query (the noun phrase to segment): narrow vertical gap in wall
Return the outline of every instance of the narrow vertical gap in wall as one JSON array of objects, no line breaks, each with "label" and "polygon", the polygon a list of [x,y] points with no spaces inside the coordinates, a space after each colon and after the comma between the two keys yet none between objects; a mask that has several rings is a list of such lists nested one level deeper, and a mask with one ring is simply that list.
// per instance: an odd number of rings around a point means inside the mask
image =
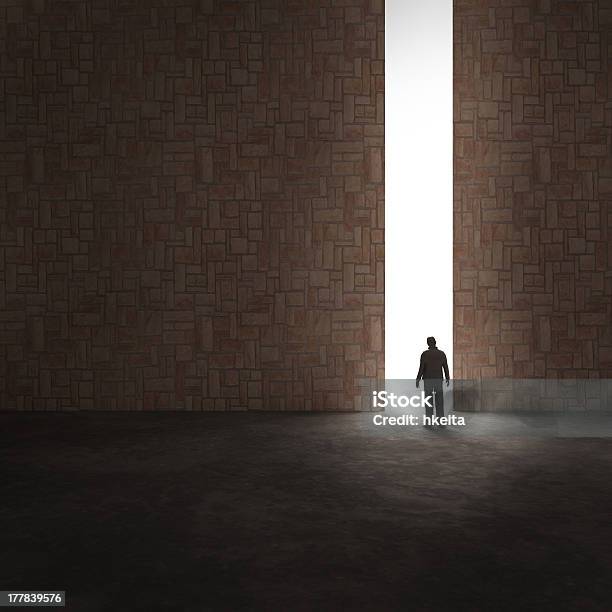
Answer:
[{"label": "narrow vertical gap in wall", "polygon": [[412,2],[404,0],[386,0],[385,13],[385,333],[385,378],[414,378],[417,372],[419,355],[426,347],[426,336],[435,335],[439,347],[446,352],[452,374],[453,331],[453,157],[452,0],[433,0],[429,2]]}]

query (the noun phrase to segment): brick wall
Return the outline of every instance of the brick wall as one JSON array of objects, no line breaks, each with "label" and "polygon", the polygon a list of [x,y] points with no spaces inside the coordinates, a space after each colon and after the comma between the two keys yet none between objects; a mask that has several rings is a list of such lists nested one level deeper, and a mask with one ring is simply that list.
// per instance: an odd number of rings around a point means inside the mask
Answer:
[{"label": "brick wall", "polygon": [[16,1],[0,7],[0,356],[0,401],[3,409],[352,409],[359,377],[383,375],[383,259],[384,17],[382,0],[143,1]]},{"label": "brick wall", "polygon": [[454,14],[455,82],[455,213],[455,331],[454,360],[456,377],[571,378],[612,377],[612,212],[612,106],[609,95],[612,84],[612,6],[603,0],[578,2],[547,0],[524,2],[500,0],[455,0]]}]

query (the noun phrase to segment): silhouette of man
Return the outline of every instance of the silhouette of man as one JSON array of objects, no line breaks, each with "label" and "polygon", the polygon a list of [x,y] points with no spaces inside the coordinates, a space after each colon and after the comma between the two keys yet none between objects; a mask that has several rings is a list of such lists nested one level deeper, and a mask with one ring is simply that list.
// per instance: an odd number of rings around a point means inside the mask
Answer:
[{"label": "silhouette of man", "polygon": [[[445,353],[436,347],[436,341],[434,337],[427,337],[428,350],[422,353],[420,360],[420,365],[416,381],[416,386],[418,389],[420,380],[423,379],[424,385],[424,390],[427,395],[432,395],[437,417],[444,417],[444,401],[442,373],[444,373],[447,387],[450,381],[449,370]],[[433,407],[426,406],[426,416],[431,417],[433,412]]]}]

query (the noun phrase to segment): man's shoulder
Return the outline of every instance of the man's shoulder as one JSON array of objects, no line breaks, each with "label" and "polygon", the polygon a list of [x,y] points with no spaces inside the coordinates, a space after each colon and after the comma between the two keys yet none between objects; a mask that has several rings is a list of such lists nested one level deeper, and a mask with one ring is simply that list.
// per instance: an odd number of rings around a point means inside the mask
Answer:
[{"label": "man's shoulder", "polygon": [[435,359],[446,359],[446,355],[444,351],[441,350],[436,347],[436,348],[431,350],[430,353],[433,355],[435,355]]}]

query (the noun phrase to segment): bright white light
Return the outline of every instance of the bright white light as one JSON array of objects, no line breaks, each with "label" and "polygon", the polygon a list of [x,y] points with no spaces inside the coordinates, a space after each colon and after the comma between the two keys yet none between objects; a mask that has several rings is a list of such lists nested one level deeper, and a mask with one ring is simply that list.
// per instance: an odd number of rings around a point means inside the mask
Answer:
[{"label": "bright white light", "polygon": [[452,248],[453,244],[453,171],[452,164],[453,142],[452,103],[452,0],[386,0],[385,29],[386,46],[385,53],[385,169],[385,378],[416,378],[420,353],[426,349],[426,336],[434,335],[440,348],[446,352],[452,377],[453,302]]}]

